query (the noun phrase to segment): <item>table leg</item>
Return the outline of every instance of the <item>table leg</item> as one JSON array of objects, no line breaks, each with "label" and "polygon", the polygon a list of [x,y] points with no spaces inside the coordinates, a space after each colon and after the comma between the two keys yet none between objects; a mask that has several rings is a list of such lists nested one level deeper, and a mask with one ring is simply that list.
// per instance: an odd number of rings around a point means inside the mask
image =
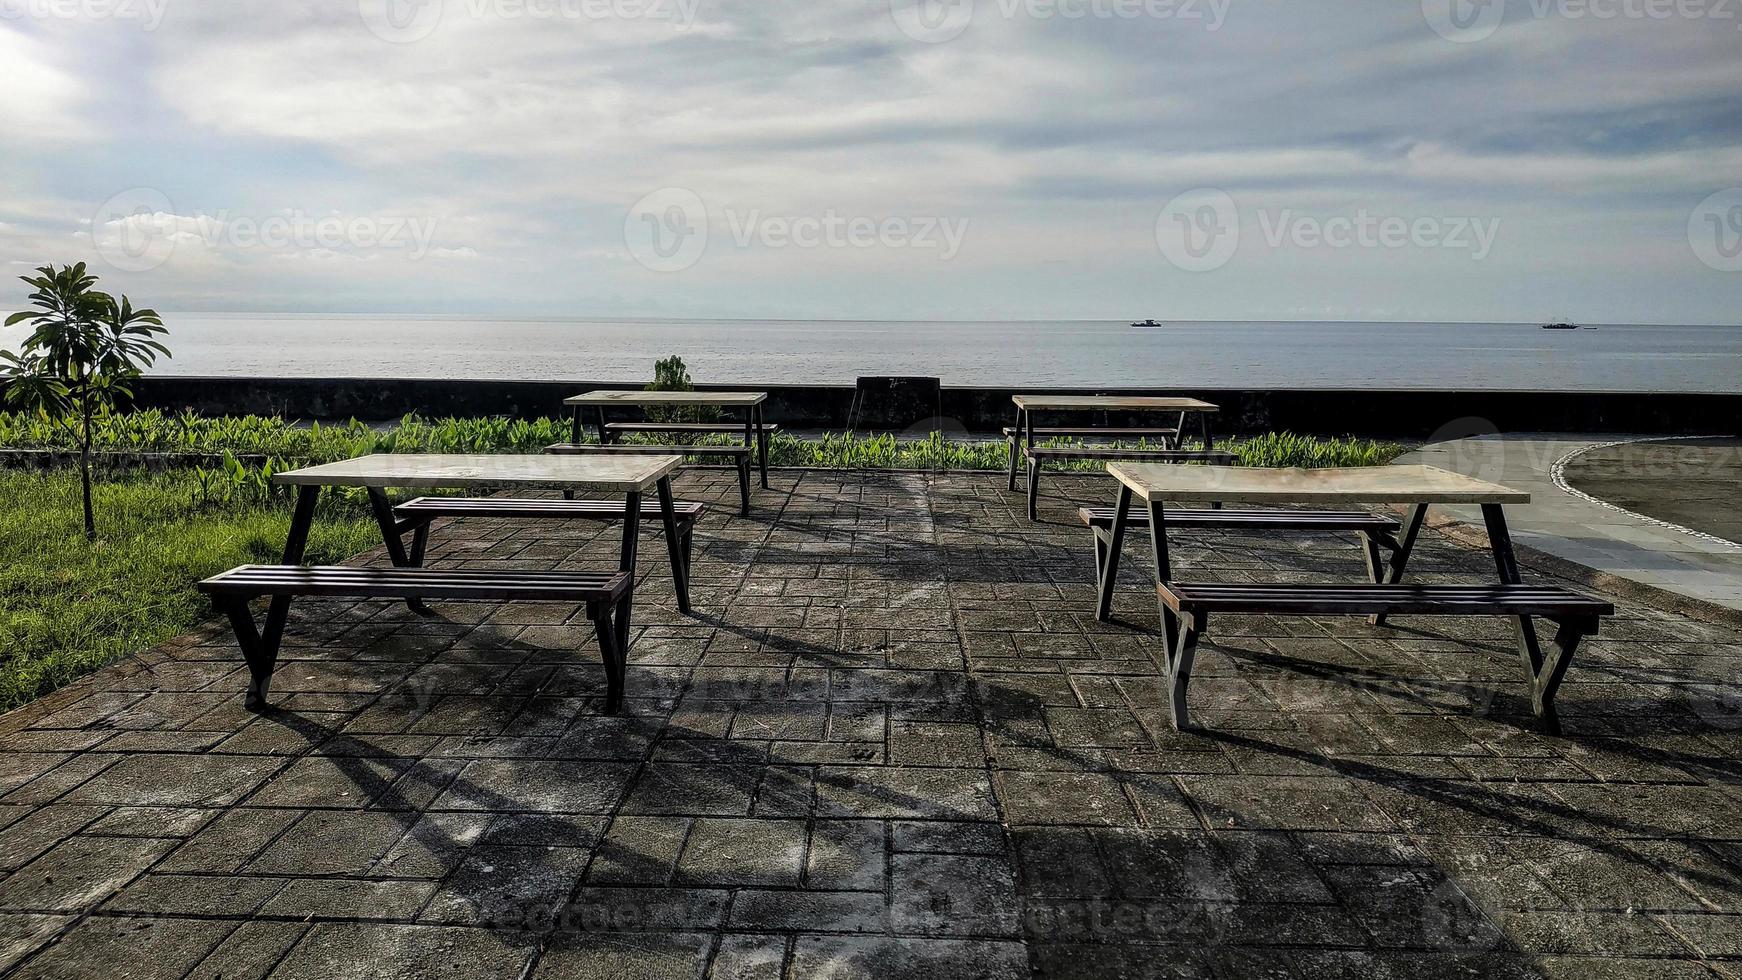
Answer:
[{"label": "table leg", "polygon": [[1170,448],[1177,451],[1183,449],[1183,440],[1188,418],[1188,412],[1183,411],[1179,413],[1173,437],[1169,440],[1164,438],[1164,448]]},{"label": "table leg", "polygon": [[596,420],[599,436],[599,441],[600,445],[604,445],[609,444],[610,440],[607,429],[606,411],[603,405],[599,405],[596,411]]},{"label": "table leg", "polygon": [[[1155,577],[1158,586],[1171,580],[1171,564],[1166,533],[1164,508],[1161,500],[1151,500],[1147,505],[1150,527],[1150,535]],[[1173,637],[1177,622],[1174,614],[1160,601],[1158,593],[1157,598],[1160,615],[1164,648],[1171,665],[1173,654]]]},{"label": "table leg", "polygon": [[[304,485],[298,487],[298,494],[281,561],[285,565],[302,565],[320,487],[315,485]],[[270,601],[261,637],[262,650],[267,661],[275,663],[291,602],[290,596],[274,596]],[[270,665],[266,672],[270,674]]]},{"label": "table leg", "polygon": [[1127,523],[1127,513],[1132,497],[1132,490],[1121,482],[1116,501],[1113,521],[1105,557],[1097,586],[1097,621],[1110,621],[1110,610]]},{"label": "table leg", "polygon": [[[391,504],[381,487],[368,487],[367,491],[373,515],[381,531],[390,561],[397,567],[413,567],[413,563],[405,548]],[[405,600],[408,609],[420,615],[432,615],[421,598],[409,598]]]},{"label": "table leg", "polygon": [[616,623],[618,648],[626,658],[637,570],[636,566],[642,495],[638,490],[627,493],[624,526],[620,555],[620,570],[629,574],[629,588],[619,602]]},{"label": "table leg", "polygon": [[1008,473],[1008,487],[1009,491],[1015,491],[1017,487],[1018,458],[1023,429],[1025,411],[1018,407],[1016,421],[1008,440],[1009,450]]},{"label": "table leg", "polygon": [[1198,415],[1203,443],[1203,449],[1206,453],[1214,448],[1209,412],[1199,412]]},{"label": "table leg", "polygon": [[689,571],[686,550],[680,538],[669,477],[659,479],[656,486],[671,566],[678,608],[683,613],[690,613],[690,603],[688,589]]},{"label": "table leg", "polygon": [[576,444],[581,443],[583,438],[582,415],[582,407],[578,404],[574,406],[571,427],[571,443]]},{"label": "table leg", "polygon": [[[1393,585],[1398,584],[1403,578],[1408,560],[1419,535],[1428,508],[1427,504],[1418,503],[1411,506],[1407,514],[1402,534],[1398,541],[1398,547],[1392,552],[1383,584]],[[1383,626],[1386,618],[1383,613],[1369,618],[1369,624],[1376,626]]]},{"label": "table leg", "polygon": [[[1504,584],[1520,584],[1521,577],[1501,504],[1483,504],[1482,511],[1496,565],[1499,580]],[[1543,660],[1533,621],[1529,616],[1514,617],[1517,642],[1520,655],[1534,682],[1541,672]]]}]

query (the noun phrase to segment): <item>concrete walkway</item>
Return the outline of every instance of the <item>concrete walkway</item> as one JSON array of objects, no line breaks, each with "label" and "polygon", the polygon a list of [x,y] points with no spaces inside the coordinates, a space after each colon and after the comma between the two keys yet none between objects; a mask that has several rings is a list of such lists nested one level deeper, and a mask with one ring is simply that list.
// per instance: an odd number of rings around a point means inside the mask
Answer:
[{"label": "concrete walkway", "polygon": [[[1427,463],[1532,492],[1532,504],[1506,509],[1515,543],[1624,579],[1736,610],[1742,610],[1742,549],[1723,541],[1673,528],[1649,518],[1584,499],[1557,486],[1553,474],[1557,462],[1574,452],[1630,438],[1624,435],[1511,434],[1468,438],[1432,444],[1401,458],[1398,462]],[[1482,526],[1478,507],[1445,507],[1444,515]]]}]

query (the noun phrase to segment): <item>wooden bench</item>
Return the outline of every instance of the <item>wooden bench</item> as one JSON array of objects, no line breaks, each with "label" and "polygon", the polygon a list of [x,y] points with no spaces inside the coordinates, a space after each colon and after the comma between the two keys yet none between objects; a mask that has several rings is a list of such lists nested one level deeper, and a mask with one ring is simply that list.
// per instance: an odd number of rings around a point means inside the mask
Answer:
[{"label": "wooden bench", "polygon": [[[623,520],[627,504],[616,500],[584,500],[517,498],[419,497],[392,508],[401,530],[409,529],[414,533],[408,564],[422,566],[432,520],[447,517],[460,518],[557,520],[572,519],[603,521]],[[674,585],[679,611],[687,613],[690,609],[688,586],[695,523],[706,513],[707,505],[699,502],[675,501],[673,507],[676,524],[676,547],[669,548]],[[658,500],[643,500],[640,509],[641,521],[662,522],[663,513]]]},{"label": "wooden bench", "polygon": [[[1163,517],[1167,528],[1230,530],[1277,530],[1332,533],[1351,532],[1359,536],[1370,581],[1383,583],[1389,566],[1398,568],[1394,581],[1401,580],[1402,562],[1407,560],[1407,545],[1398,538],[1402,523],[1396,518],[1359,511],[1286,510],[1278,509],[1168,509]],[[1082,507],[1077,514],[1094,536],[1099,619],[1109,617],[1114,584],[1107,576],[1108,559],[1114,538],[1113,527],[1116,511],[1113,507]],[[1151,523],[1147,509],[1128,508],[1125,523],[1127,528],[1148,529]],[[1382,551],[1390,553],[1389,563]]]},{"label": "wooden bench", "polygon": [[[1163,644],[1173,726],[1177,729],[1190,727],[1185,699],[1197,643],[1207,629],[1211,614],[1237,613],[1282,616],[1345,615],[1497,615],[1517,617],[1521,651],[1530,678],[1533,712],[1552,733],[1560,730],[1552,701],[1582,638],[1597,634],[1601,617],[1613,614],[1613,605],[1554,585],[1506,584],[1444,585],[1386,584],[1201,584],[1169,582],[1157,586],[1166,630],[1177,628],[1177,640]],[[1555,622],[1558,628],[1546,657],[1536,636],[1532,616]]]},{"label": "wooden bench", "polygon": [[1027,504],[1029,521],[1037,520],[1037,503],[1040,472],[1044,460],[1120,460],[1174,463],[1202,463],[1220,465],[1231,465],[1237,461],[1235,454],[1224,451],[1188,451],[1173,449],[1135,449],[1104,446],[1043,447],[1038,446],[1024,448],[1027,465]]},{"label": "wooden bench", "polygon": [[[612,433],[717,434],[740,434],[745,431],[746,425],[727,422],[694,423],[690,422],[667,423],[663,422],[610,422],[605,425],[606,431]],[[781,431],[778,423],[764,423],[760,431],[766,435],[772,435]]]},{"label": "wooden bench", "polygon": [[624,685],[626,650],[612,623],[613,611],[631,588],[626,572],[513,571],[282,565],[244,565],[197,583],[198,587],[231,622],[251,676],[246,701],[248,710],[259,711],[266,707],[272,673],[277,659],[279,637],[270,631],[264,638],[249,608],[250,601],[263,596],[294,598],[306,596],[404,600],[541,601],[582,602],[596,631],[607,676],[606,712],[620,711]]},{"label": "wooden bench", "polygon": [[750,466],[752,446],[700,446],[684,445],[596,444],[558,443],[546,447],[546,453],[573,455],[597,454],[658,455],[680,455],[699,458],[716,457],[729,459],[738,472],[741,506],[741,516],[748,517],[750,512]]}]

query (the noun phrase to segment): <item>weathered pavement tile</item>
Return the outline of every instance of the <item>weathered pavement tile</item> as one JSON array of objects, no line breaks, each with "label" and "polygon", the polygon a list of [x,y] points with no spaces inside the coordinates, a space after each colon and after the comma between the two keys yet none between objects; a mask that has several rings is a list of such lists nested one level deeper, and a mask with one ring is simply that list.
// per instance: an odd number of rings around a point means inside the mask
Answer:
[{"label": "weathered pavement tile", "polygon": [[[805,978],[1205,977],[1220,980],[1428,980],[1439,977],[1730,980],[1742,905],[1742,736],[1700,711],[1723,678],[1742,676],[1742,632],[1627,604],[1566,678],[1563,738],[1529,725],[1506,622],[1418,619],[1377,630],[1356,620],[1225,617],[1202,649],[1192,695],[1201,730],[1172,731],[1156,667],[1155,613],[1143,562],[1128,555],[1112,624],[1093,620],[1089,546],[1073,507],[1105,501],[1104,477],[1049,476],[1039,524],[996,475],[779,472],[751,520],[738,518],[730,473],[687,470],[679,495],[718,503],[697,532],[693,617],[675,612],[659,548],[646,549],[626,713],[599,715],[602,672],[587,629],[565,608],[446,602],[427,620],[385,602],[299,603],[290,622],[276,713],[256,717],[241,706],[239,658],[220,628],[164,647],[151,671],[100,672],[78,699],[0,739],[0,971],[104,980],[121,965],[137,976],[213,980],[404,976]],[[606,524],[456,521],[437,528],[431,562],[531,568],[616,561],[617,531]],[[1360,575],[1347,542],[1309,535],[1192,535],[1177,541],[1179,569],[1234,582]],[[1492,560],[1427,533],[1411,563],[1421,580],[1491,579]]]}]

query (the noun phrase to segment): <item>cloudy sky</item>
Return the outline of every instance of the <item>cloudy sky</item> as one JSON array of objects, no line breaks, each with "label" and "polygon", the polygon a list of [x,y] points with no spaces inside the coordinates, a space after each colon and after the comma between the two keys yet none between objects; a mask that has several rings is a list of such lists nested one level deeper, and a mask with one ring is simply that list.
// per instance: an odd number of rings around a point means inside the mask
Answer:
[{"label": "cloudy sky", "polygon": [[1558,314],[1595,322],[1742,323],[1742,0],[1320,0],[273,0],[1,0],[0,263],[19,273],[39,263],[89,259],[110,285],[167,310],[887,318],[1108,318],[1530,320]]}]

